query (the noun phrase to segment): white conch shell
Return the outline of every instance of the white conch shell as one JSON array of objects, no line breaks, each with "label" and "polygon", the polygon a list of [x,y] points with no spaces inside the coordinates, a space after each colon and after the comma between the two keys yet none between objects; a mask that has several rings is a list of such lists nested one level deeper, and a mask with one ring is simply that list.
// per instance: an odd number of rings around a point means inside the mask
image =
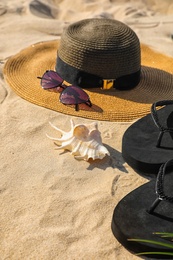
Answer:
[{"label": "white conch shell", "polygon": [[50,124],[52,127],[61,133],[61,138],[57,138],[51,137],[47,135],[47,137],[57,142],[55,142],[59,147],[56,149],[62,149],[71,151],[71,153],[76,159],[83,160],[81,159],[88,161],[90,157],[94,160],[97,159],[101,159],[105,157],[107,155],[105,154],[110,155],[109,152],[106,147],[104,147],[102,143],[101,134],[98,129],[98,126],[96,122],[89,124],[77,124],[76,126],[71,118],[71,130],[68,132],[63,131],[58,128],[51,123]]}]

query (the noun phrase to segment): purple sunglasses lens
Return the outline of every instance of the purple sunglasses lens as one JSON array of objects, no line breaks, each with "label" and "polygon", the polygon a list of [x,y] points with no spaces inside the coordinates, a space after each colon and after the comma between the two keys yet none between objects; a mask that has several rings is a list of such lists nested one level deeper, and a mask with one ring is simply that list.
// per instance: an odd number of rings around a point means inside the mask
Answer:
[{"label": "purple sunglasses lens", "polygon": [[63,90],[63,91],[60,96],[60,100],[63,104],[68,105],[74,105],[83,103],[87,103],[87,101],[90,105],[90,102],[88,94],[81,89],[80,87],[74,86],[70,86]]},{"label": "purple sunglasses lens", "polygon": [[55,71],[49,70],[50,71],[46,71],[43,75],[41,79],[41,85],[43,89],[47,90],[53,88],[55,88],[62,84],[63,80]]}]

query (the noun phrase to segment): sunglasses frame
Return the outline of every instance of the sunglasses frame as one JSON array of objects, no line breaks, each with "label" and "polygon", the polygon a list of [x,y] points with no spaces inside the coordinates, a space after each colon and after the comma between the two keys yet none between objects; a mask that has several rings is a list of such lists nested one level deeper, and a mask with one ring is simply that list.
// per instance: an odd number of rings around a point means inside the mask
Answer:
[{"label": "sunglasses frame", "polygon": [[[73,85],[67,85],[63,83],[64,81],[57,72],[56,72],[52,70],[46,70],[46,73],[45,71],[42,77],[37,76],[39,77],[36,78],[41,79],[41,80],[40,84],[43,89],[46,90],[60,93],[59,100],[62,104],[67,105],[75,105],[75,110],[78,111],[79,111],[79,104],[85,104],[90,107],[92,107],[92,104],[88,95],[83,89],[77,86]],[[63,95],[64,95],[66,94],[74,98],[77,101],[74,103],[65,103],[63,100]],[[45,81],[43,85],[43,80],[48,81],[46,82],[51,83],[51,80],[54,84],[54,86],[52,87],[44,87],[45,83]],[[48,74],[48,78],[43,76],[49,73],[53,73],[53,74],[61,79],[60,81],[53,78],[49,75]],[[80,92],[88,98],[86,100],[84,99],[80,101],[79,97],[78,96]],[[69,90],[70,92],[74,91],[74,93],[68,93]],[[49,77],[50,79],[50,80],[48,79]],[[57,89],[56,90],[56,91],[53,90]],[[59,90],[62,89],[61,91]],[[57,82],[57,86],[56,84]]]}]

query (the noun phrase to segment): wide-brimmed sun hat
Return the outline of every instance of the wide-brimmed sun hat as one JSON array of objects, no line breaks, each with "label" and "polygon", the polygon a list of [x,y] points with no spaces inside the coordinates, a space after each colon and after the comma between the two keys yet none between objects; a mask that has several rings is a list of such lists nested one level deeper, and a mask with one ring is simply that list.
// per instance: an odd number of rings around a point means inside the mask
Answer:
[{"label": "wide-brimmed sun hat", "polygon": [[[120,121],[130,121],[148,114],[150,111],[151,104],[159,100],[168,99],[173,99],[173,58],[154,51],[145,45],[141,44],[136,34],[130,27],[119,21],[111,19],[94,18],[79,21],[68,26],[63,32],[60,40],[49,41],[37,43],[23,50],[19,53],[9,58],[4,67],[4,74],[7,81],[13,90],[21,97],[37,105],[57,111],[66,114],[97,120]],[[92,107],[87,106],[76,111],[74,107],[66,106],[59,101],[59,94],[41,88],[39,78],[48,70],[55,70],[58,74],[65,82],[82,88],[87,93],[92,104]]]}]

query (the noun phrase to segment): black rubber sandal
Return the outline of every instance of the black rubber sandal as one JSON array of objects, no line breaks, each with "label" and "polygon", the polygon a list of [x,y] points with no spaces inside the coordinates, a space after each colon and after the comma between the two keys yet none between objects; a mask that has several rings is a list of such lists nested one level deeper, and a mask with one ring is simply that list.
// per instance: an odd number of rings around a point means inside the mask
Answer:
[{"label": "black rubber sandal", "polygon": [[[165,100],[154,103],[151,108],[151,113],[132,124],[126,131],[123,136],[122,145],[122,155],[126,162],[140,174],[157,174],[158,171],[161,165],[167,161],[173,158],[173,100]],[[158,110],[157,111],[156,107],[160,107],[165,106]]]},{"label": "black rubber sandal", "polygon": [[[173,159],[172,159],[161,166],[156,180],[154,179],[136,189],[123,198],[117,205],[114,210],[112,221],[112,231],[117,240],[128,250],[134,253],[149,252],[153,253],[146,256],[156,259],[173,259],[173,255],[164,255],[165,252],[173,254],[173,241],[166,240],[153,233],[160,232],[173,233]],[[146,240],[154,240],[157,242],[162,242],[169,244],[171,248],[164,247],[158,244],[146,243],[137,239]],[[160,255],[153,252],[161,252],[164,254]],[[129,239],[133,239],[136,241],[130,241]]]}]

